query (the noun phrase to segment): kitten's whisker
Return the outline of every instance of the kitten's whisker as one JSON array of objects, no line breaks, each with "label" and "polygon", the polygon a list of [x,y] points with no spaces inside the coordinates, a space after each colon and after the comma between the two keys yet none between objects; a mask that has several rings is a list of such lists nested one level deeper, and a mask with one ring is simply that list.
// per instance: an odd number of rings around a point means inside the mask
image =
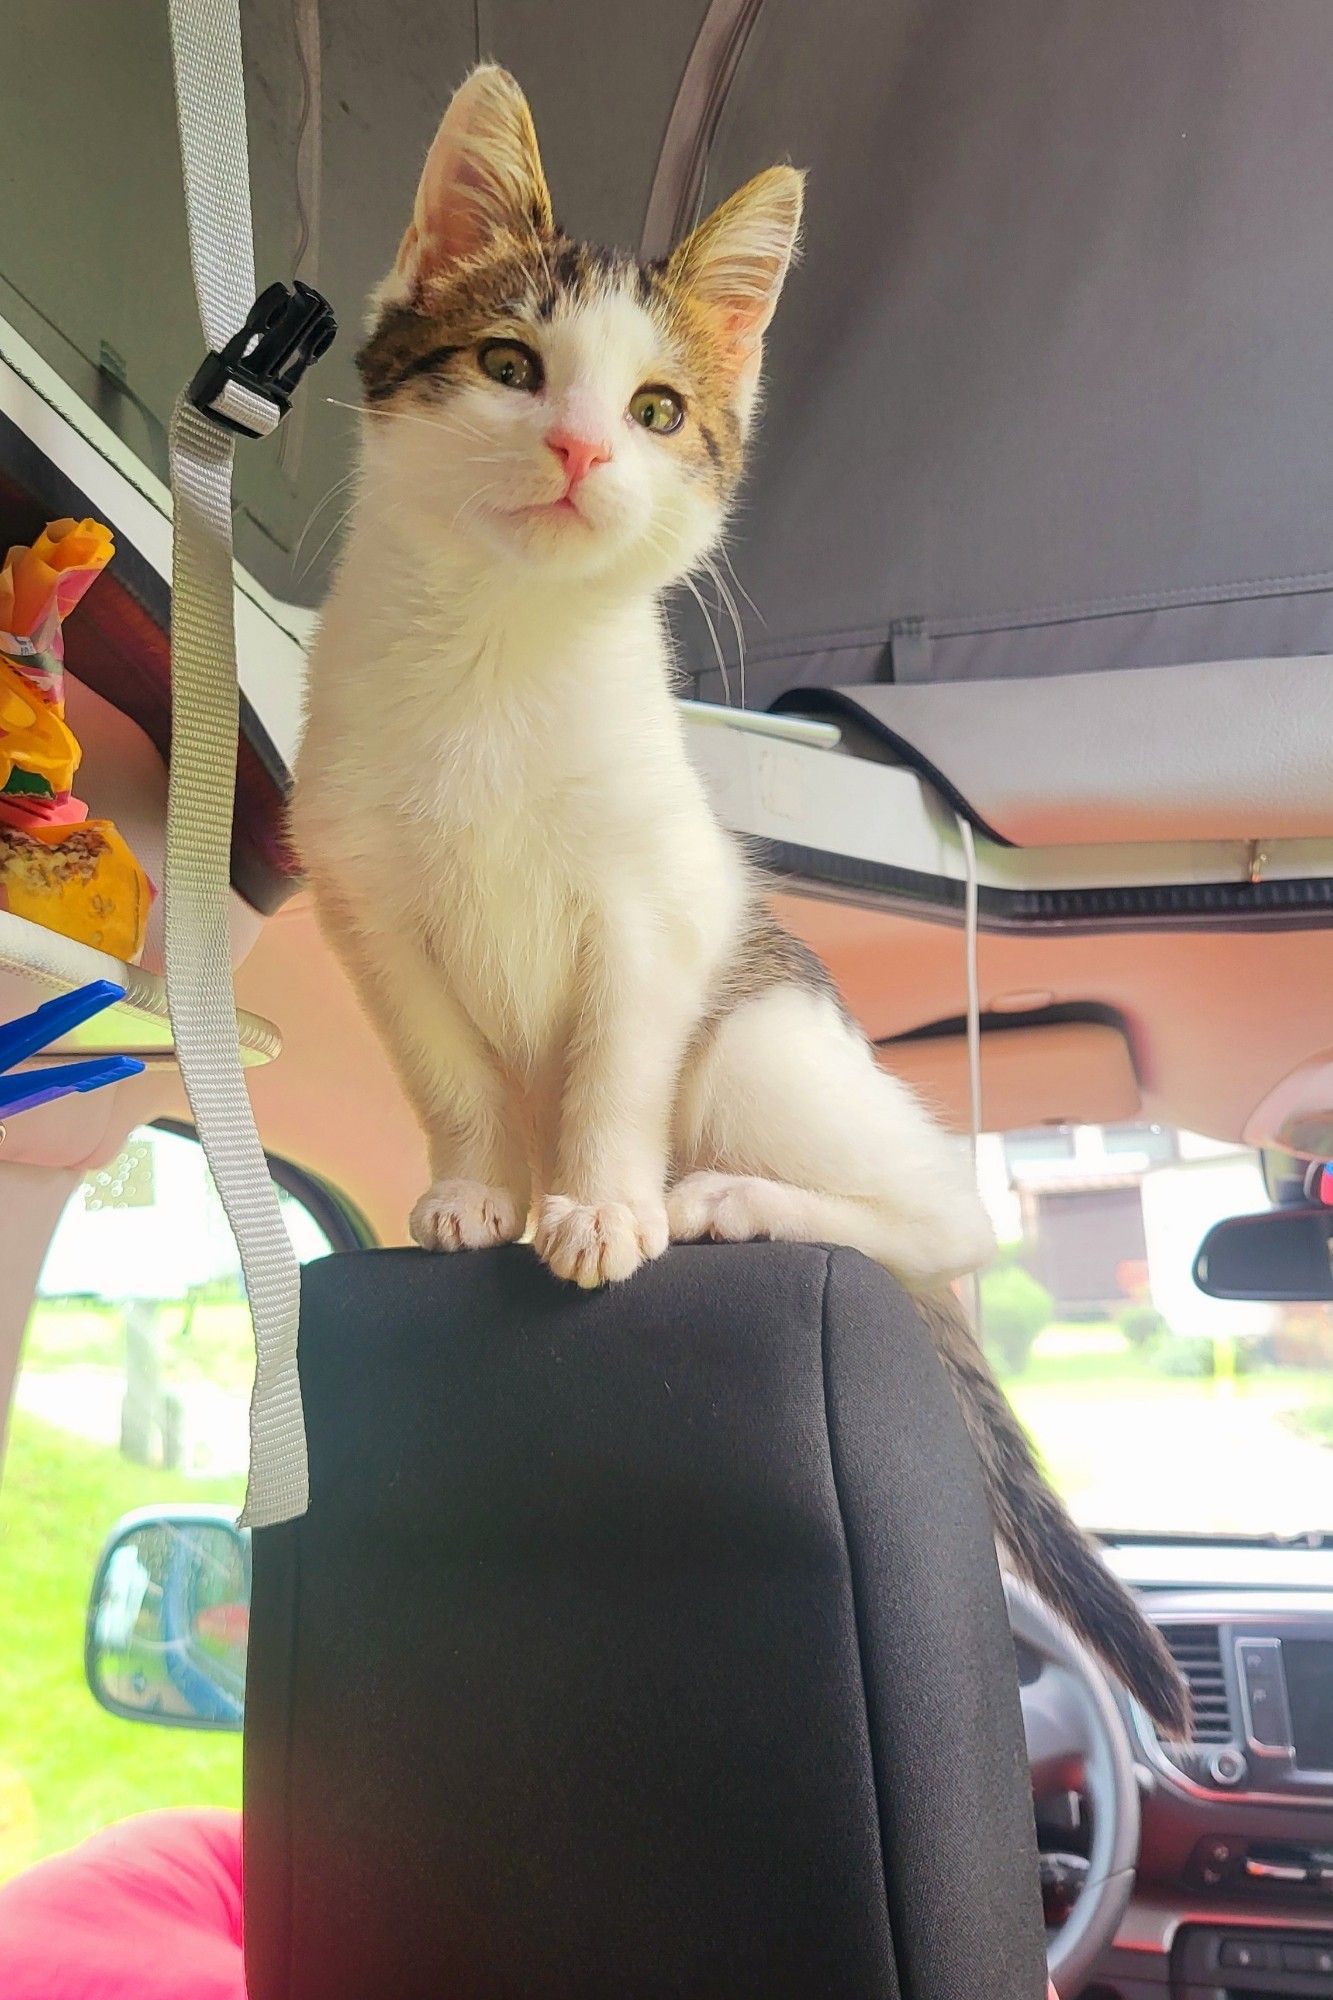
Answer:
[{"label": "kitten's whisker", "polygon": [[318,560],[327,546],[341,531],[351,518],[354,508],[354,502],[337,519],[311,555],[297,579],[298,582],[303,582]]},{"label": "kitten's whisker", "polygon": [[703,597],[688,574],[679,579],[693,596],[700,610],[711,640],[724,691],[725,704],[730,708],[732,704],[730,681],[721,646],[711,617]]},{"label": "kitten's whisker", "polygon": [[[431,423],[437,428],[452,430],[461,436],[465,436],[483,444],[492,442],[484,432],[457,415],[432,419],[417,418],[417,421]],[[406,416],[412,414],[404,412],[386,412],[382,413]]]},{"label": "kitten's whisker", "polygon": [[737,642],[740,692],[740,705],[743,710],[746,706],[746,660],[744,634],[739,612],[732,594],[724,582],[720,573],[706,555],[701,560],[717,591],[720,605],[724,604],[730,618]]},{"label": "kitten's whisker", "polygon": [[746,673],[747,662],[745,638],[742,620],[733,596],[718,572],[716,576],[717,586],[724,600],[735,630],[738,652],[740,706],[744,710],[747,706]]},{"label": "kitten's whisker", "polygon": [[742,597],[763,625],[767,622],[759,608],[740,579],[733,560],[725,542],[719,542],[718,551]]},{"label": "kitten's whisker", "polygon": [[415,424],[449,433],[467,436],[482,444],[491,442],[484,433],[459,418],[435,419],[425,417],[413,412],[379,409],[333,397],[325,397],[325,403],[359,415]]},{"label": "kitten's whisker", "polygon": [[642,538],[644,547],[653,553],[668,557],[674,554],[670,539],[665,530],[654,533],[645,533]]},{"label": "kitten's whisker", "polygon": [[356,477],[356,469],[353,468],[334,483],[313,509],[301,533],[291,558],[293,571],[299,562],[302,550],[314,524],[323,510],[336,495],[346,490]]},{"label": "kitten's whisker", "polygon": [[719,616],[725,607],[737,642],[741,690],[741,706],[745,707],[745,655],[743,634],[734,600],[725,586],[719,573],[706,554],[699,559],[700,568],[713,584],[717,601],[716,606]]},{"label": "kitten's whisker", "polygon": [[460,525],[468,509],[479,502],[499,485],[499,481],[490,481],[467,496],[451,520],[448,532],[454,533]]}]

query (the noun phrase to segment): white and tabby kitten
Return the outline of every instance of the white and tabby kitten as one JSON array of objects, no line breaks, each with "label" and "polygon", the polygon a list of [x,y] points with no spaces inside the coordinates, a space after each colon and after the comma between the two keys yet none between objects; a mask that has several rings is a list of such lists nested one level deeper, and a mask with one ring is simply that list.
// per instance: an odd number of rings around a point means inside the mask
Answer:
[{"label": "white and tabby kitten", "polygon": [[988,1257],[993,1235],[963,1153],[875,1058],[815,960],[776,925],[736,843],[716,821],[684,750],[659,597],[718,541],[755,407],[763,339],[797,242],[803,179],[792,168],[771,168],[734,195],[662,264],[647,267],[569,240],[555,223],[526,100],[507,74],[484,66],[462,85],[433,142],[394,271],[378,291],[360,366],[367,412],[352,528],[317,640],[292,822],[323,925],[384,1039],[428,1136],[434,1181],[411,1218],[418,1243],[441,1251],[501,1244],[526,1234],[555,1274],[586,1286],[625,1279],[674,1240],[774,1238],[851,1245],[918,1290],[985,1466],[999,1533],[1041,1590],[1094,1639],[1160,1716],[1180,1719],[1180,1685],[1158,1641],[1048,1491],[968,1329],[941,1288]]}]

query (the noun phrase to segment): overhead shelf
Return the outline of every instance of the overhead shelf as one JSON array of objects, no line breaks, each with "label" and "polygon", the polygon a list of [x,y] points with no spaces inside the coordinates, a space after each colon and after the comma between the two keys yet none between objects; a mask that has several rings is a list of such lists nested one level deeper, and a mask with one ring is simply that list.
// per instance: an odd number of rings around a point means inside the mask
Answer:
[{"label": "overhead shelf", "polygon": [[[125,1000],[103,1011],[42,1052],[43,1062],[53,1055],[130,1054],[151,1065],[174,1062],[174,1047],[164,980],[156,974],[114,958],[8,912],[0,910],[0,1021],[26,1013],[44,1001],[95,980],[109,980],[125,988]],[[239,1044],[243,1062],[253,1067],[273,1060],[281,1050],[281,1037],[275,1025],[259,1016],[238,1011]]]}]

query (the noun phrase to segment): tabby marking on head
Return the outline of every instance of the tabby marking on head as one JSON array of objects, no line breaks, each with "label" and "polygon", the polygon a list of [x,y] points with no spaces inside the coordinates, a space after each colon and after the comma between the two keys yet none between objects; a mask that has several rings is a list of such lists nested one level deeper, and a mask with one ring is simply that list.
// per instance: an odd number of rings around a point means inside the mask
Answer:
[{"label": "tabby marking on head", "polygon": [[[455,464],[435,454],[426,478],[421,454],[397,444],[430,514],[432,496],[473,542],[545,564],[656,586],[689,569],[715,540],[741,475],[744,441],[754,415],[763,336],[796,245],[803,177],[788,166],[768,170],[731,198],[669,257],[653,264],[573,240],[556,222],[527,106],[503,71],[482,68],[454,99],[430,153],[393,271],[377,291],[358,364],[369,410],[455,423]],[[558,468],[543,446],[554,430],[567,430],[604,447],[603,470],[562,517],[540,511],[559,501]],[[500,346],[522,351],[527,384],[486,374],[486,357]],[[475,474],[484,451],[492,476],[479,499]]]}]

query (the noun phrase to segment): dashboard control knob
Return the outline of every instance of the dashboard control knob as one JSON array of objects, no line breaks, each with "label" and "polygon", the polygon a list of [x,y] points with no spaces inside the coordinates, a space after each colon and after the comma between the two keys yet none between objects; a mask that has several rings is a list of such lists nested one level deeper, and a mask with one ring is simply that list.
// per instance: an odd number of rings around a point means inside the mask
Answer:
[{"label": "dashboard control knob", "polygon": [[1213,1781],[1220,1786],[1231,1788],[1242,1783],[1247,1773],[1246,1761],[1240,1751],[1231,1746],[1226,1746],[1215,1751],[1208,1760],[1208,1772]]},{"label": "dashboard control knob", "polygon": [[1190,1877],[1203,1888],[1216,1889],[1234,1880],[1239,1873],[1245,1857],[1245,1845],[1238,1839],[1214,1836],[1201,1841],[1196,1848],[1191,1860]]}]

